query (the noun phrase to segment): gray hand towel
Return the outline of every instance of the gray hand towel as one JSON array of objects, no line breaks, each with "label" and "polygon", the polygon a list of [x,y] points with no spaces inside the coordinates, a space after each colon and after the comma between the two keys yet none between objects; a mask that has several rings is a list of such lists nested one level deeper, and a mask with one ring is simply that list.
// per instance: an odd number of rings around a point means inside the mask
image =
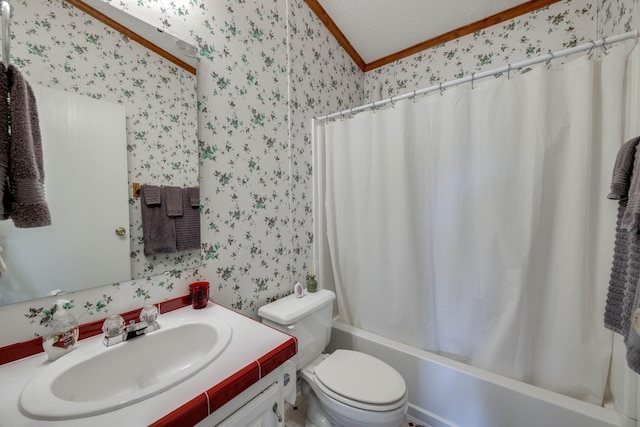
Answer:
[{"label": "gray hand towel", "polygon": [[636,145],[635,159],[627,196],[627,205],[622,219],[621,226],[625,229],[633,233],[637,233],[640,232],[640,161],[637,161],[640,157],[638,152],[640,145]]},{"label": "gray hand towel", "polygon": [[164,187],[165,191],[165,196],[166,214],[171,217],[178,217],[183,215],[182,188],[168,186]]},{"label": "gray hand towel", "polygon": [[9,65],[10,105],[9,109],[11,129],[8,171],[10,192],[3,191],[3,209],[2,214],[5,219],[10,215],[16,227],[26,228],[46,226],[51,224],[51,217],[44,193],[44,170],[42,150],[42,145],[36,101],[34,93],[28,83],[14,65]]},{"label": "gray hand towel", "polygon": [[176,230],[176,245],[178,251],[191,250],[200,249],[200,213],[199,206],[192,206],[192,202],[190,189],[182,189],[182,206],[183,216],[175,218]]},{"label": "gray hand towel", "polygon": [[[176,230],[174,218],[167,216],[164,206],[158,205],[153,205],[149,206],[145,201],[141,201],[140,206],[141,208],[144,244],[144,252],[146,256],[151,256],[163,253],[173,253],[177,251],[176,244]],[[165,188],[160,188],[161,199],[165,202]]]},{"label": "gray hand towel", "polygon": [[611,185],[611,191],[607,197],[614,200],[626,199],[628,196],[629,190],[631,183],[631,178],[634,166],[634,161],[636,153],[636,148],[640,139],[640,137],[636,137],[626,142],[619,150],[614,167]]},{"label": "gray hand towel", "polygon": [[141,188],[142,197],[144,198],[144,201],[147,206],[159,206],[161,203],[161,198],[160,187],[152,185],[142,185]]},{"label": "gray hand towel", "polygon": [[190,204],[191,207],[198,207],[199,209],[200,203],[200,196],[199,187],[189,187],[188,189]]}]

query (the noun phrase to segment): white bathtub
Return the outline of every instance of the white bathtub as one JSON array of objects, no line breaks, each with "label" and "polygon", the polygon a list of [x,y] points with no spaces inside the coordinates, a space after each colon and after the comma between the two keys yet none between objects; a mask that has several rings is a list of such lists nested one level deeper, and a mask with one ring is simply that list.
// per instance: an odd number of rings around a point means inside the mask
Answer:
[{"label": "white bathtub", "polygon": [[391,365],[401,373],[407,384],[409,395],[409,416],[432,427],[616,427],[631,425],[620,413],[612,409],[600,407],[479,369],[472,366],[378,336],[334,320],[331,341],[327,349],[329,353],[338,348],[358,350],[375,356]]}]

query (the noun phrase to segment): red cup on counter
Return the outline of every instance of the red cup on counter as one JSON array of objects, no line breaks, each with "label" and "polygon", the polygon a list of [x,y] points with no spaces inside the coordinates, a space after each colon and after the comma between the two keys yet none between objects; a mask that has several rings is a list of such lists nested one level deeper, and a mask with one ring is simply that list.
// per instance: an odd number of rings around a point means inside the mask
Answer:
[{"label": "red cup on counter", "polygon": [[209,282],[196,282],[189,285],[189,293],[192,305],[194,309],[200,309],[206,307],[208,302],[209,296]]}]

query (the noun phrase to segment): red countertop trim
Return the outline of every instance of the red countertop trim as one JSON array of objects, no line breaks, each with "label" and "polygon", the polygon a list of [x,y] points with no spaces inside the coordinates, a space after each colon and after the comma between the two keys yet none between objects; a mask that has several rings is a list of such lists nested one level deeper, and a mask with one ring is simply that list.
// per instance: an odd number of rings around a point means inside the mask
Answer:
[{"label": "red countertop trim", "polygon": [[162,314],[182,308],[187,306],[191,304],[191,299],[189,295],[186,295],[181,297],[176,298],[157,304],[160,309],[160,313]]},{"label": "red countertop trim", "polygon": [[206,418],[209,414],[206,394],[202,393],[195,398],[186,403],[152,424],[149,427],[177,427],[192,426]]},{"label": "red countertop trim", "polygon": [[[14,361],[43,352],[41,336],[28,341],[12,344],[0,348],[0,365]],[[155,305],[159,307],[161,314],[165,313],[190,305],[190,297],[186,295],[169,300]],[[89,338],[102,333],[102,325],[105,319],[101,319],[86,324],[80,325],[80,330],[79,339]],[[137,320],[141,309],[134,310],[121,314],[127,324],[131,320]]]},{"label": "red countertop trim", "polygon": [[289,340],[263,356],[258,361],[260,368],[260,372],[261,378],[265,376],[274,370],[297,353],[297,342],[292,336]]},{"label": "red countertop trim", "polygon": [[41,337],[40,337],[27,341],[13,344],[0,348],[0,365],[8,363],[43,352],[42,341]]},{"label": "red countertop trim", "polygon": [[258,362],[256,361],[238,371],[218,384],[206,391],[209,398],[210,406],[210,413],[214,412],[230,401],[252,385],[260,380],[260,368]]},{"label": "red countertop trim", "polygon": [[[205,392],[209,400],[209,415],[216,411],[272,371],[296,354],[296,342],[293,337],[287,341],[263,356],[257,361],[243,368]],[[150,427],[192,425],[204,419],[207,415],[197,419],[193,417],[196,412],[201,416],[200,407],[193,401],[201,398],[199,397],[178,408],[154,423]],[[184,414],[184,418],[179,414]]]}]

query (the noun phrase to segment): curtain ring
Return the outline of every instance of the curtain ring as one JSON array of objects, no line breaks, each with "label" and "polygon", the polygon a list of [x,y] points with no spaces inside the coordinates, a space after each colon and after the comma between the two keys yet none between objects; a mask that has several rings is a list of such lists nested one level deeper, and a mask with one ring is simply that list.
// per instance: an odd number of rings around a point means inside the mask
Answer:
[{"label": "curtain ring", "polygon": [[511,64],[508,63],[507,66],[508,66],[507,75],[508,81],[510,78]]},{"label": "curtain ring", "polygon": [[554,52],[549,51],[550,58],[546,61],[546,68],[549,69],[551,65],[551,61],[556,58],[555,57],[553,53]]},{"label": "curtain ring", "polygon": [[603,37],[602,40],[602,45],[603,51],[605,55],[608,55],[608,48],[607,44],[606,37]]},{"label": "curtain ring", "polygon": [[588,58],[591,59],[592,53],[592,52],[596,46],[595,41],[592,39],[589,40],[589,41],[591,44],[592,45],[589,50],[587,54]]},{"label": "curtain ring", "polygon": [[629,51],[627,55],[627,59],[631,54],[636,48],[639,42],[640,33],[640,29],[636,29],[634,39],[635,39],[634,44],[634,45]]},{"label": "curtain ring", "polygon": [[412,93],[412,99],[415,104],[416,101],[416,91],[415,89]]},{"label": "curtain ring", "polygon": [[442,86],[443,85],[442,81],[439,85],[439,87],[440,95],[443,96],[443,94],[444,90]]},{"label": "curtain ring", "polygon": [[394,101],[394,96],[393,96],[389,99],[389,103],[393,106],[391,107],[395,107],[395,102],[397,101]]},{"label": "curtain ring", "polygon": [[473,91],[474,88],[475,72],[474,73],[473,71],[471,78],[471,87]]}]

